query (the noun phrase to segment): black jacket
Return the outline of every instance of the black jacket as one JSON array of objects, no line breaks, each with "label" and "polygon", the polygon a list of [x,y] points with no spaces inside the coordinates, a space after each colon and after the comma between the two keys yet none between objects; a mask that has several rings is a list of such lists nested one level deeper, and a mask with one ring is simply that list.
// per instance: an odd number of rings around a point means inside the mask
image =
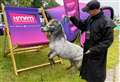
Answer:
[{"label": "black jacket", "polygon": [[87,34],[86,38],[87,38],[85,43],[84,46],[84,54],[89,48],[90,52],[89,54],[85,54],[83,58],[83,61],[80,72],[82,73],[80,73],[82,77],[83,78],[84,78],[90,82],[104,82],[106,74],[106,65],[107,51],[108,47],[112,44],[113,40],[113,33],[112,28],[114,25],[113,21],[108,17],[105,17],[102,11],[100,13],[95,16],[89,17],[84,22],[80,20],[78,20],[74,17],[70,17],[70,19],[74,25],[78,27],[82,32],[89,32],[89,34]]}]

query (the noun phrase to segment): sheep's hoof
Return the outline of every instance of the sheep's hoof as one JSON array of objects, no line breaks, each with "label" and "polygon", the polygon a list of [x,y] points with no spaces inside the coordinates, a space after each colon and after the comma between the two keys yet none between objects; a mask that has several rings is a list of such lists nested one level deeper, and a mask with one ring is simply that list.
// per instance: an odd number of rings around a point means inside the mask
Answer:
[{"label": "sheep's hoof", "polygon": [[49,59],[50,65],[54,65],[55,63],[56,62],[52,59]]},{"label": "sheep's hoof", "polygon": [[66,68],[66,70],[70,70],[73,66],[71,64],[70,66]]}]

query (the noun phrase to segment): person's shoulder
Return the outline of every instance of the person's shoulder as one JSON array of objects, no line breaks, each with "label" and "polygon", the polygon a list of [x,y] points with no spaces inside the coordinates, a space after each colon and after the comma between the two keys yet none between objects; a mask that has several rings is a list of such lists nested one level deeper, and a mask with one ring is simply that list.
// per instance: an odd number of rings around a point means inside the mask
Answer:
[{"label": "person's shoulder", "polygon": [[107,18],[103,15],[102,14],[99,18],[98,16],[97,23],[101,25],[105,25],[107,21]]},{"label": "person's shoulder", "polygon": [[110,17],[106,16],[104,16],[104,20],[105,20],[107,26],[115,27],[116,26],[114,22]]}]

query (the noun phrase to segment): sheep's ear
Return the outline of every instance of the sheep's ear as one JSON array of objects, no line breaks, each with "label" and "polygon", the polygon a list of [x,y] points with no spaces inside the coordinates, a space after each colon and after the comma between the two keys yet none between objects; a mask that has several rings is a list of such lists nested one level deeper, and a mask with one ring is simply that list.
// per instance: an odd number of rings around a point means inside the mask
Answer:
[{"label": "sheep's ear", "polygon": [[53,22],[56,26],[58,23],[58,21],[54,19]]},{"label": "sheep's ear", "polygon": [[53,19],[49,22],[54,22],[56,20],[54,19]]},{"label": "sheep's ear", "polygon": [[57,21],[56,19],[51,19],[49,23],[51,24]]},{"label": "sheep's ear", "polygon": [[47,26],[53,23],[54,21],[54,19],[52,19],[46,24]]}]

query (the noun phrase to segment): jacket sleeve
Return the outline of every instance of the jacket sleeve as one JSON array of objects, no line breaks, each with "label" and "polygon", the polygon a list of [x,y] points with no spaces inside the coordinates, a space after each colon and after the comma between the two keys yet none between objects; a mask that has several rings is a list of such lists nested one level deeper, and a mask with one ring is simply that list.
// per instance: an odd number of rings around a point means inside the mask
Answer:
[{"label": "jacket sleeve", "polygon": [[109,47],[110,47],[111,43],[112,45],[113,39],[113,32],[112,28],[114,25],[114,23],[112,21],[112,20],[108,22],[107,23],[103,28],[102,31],[102,37],[103,37],[101,41],[99,42],[98,43],[98,44],[90,48],[90,52],[93,53],[99,53],[101,50],[106,49]]},{"label": "jacket sleeve", "polygon": [[71,16],[70,19],[70,20],[76,27],[82,31],[85,31],[86,29],[86,22],[85,24],[86,19],[84,22],[80,20],[78,20],[75,16]]}]

